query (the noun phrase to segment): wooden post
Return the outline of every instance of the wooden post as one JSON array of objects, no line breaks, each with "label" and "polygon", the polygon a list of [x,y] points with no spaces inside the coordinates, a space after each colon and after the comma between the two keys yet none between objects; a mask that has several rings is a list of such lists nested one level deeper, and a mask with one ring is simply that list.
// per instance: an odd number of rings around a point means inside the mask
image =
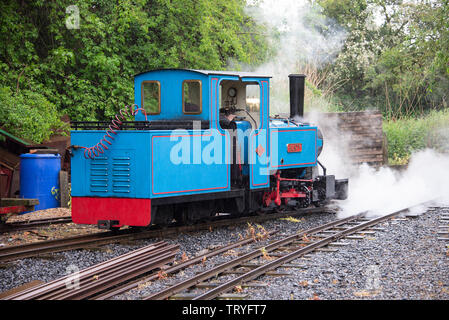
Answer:
[{"label": "wooden post", "polygon": [[60,206],[64,208],[69,208],[69,207],[68,203],[70,198],[68,184],[68,172],[66,171],[61,170],[59,175],[60,189]]}]

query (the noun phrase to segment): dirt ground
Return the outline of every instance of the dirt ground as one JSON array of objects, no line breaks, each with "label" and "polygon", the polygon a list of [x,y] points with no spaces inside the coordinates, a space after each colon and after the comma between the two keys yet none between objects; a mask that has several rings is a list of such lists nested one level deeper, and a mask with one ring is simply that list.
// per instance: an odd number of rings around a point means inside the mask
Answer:
[{"label": "dirt ground", "polygon": [[[13,232],[0,233],[0,248],[5,246],[18,245],[39,241],[57,239],[73,236],[91,233],[95,233],[100,231],[97,226],[85,225],[79,225],[72,223],[61,223],[37,228],[30,230],[24,230]],[[71,217],[71,210],[66,208],[51,208],[53,209],[40,210],[21,215],[16,215],[8,219],[7,223],[23,221],[28,221],[47,218],[66,217]]]}]

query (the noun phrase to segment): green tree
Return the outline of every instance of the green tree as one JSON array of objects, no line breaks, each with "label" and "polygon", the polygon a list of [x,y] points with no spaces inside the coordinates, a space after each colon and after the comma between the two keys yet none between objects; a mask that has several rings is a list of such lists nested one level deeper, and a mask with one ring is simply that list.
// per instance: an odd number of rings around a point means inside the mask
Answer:
[{"label": "green tree", "polygon": [[399,0],[359,0],[354,2],[345,0],[319,0],[326,14],[348,29],[349,34],[343,49],[334,63],[329,81],[344,83],[338,94],[348,108],[355,105],[359,108],[375,107],[383,111],[387,117],[397,117],[424,114],[427,110],[447,107],[449,87],[448,60],[448,0],[429,1],[423,0],[414,2]]},{"label": "green tree", "polygon": [[4,89],[4,104],[0,110],[0,125],[24,137],[39,142],[45,137],[21,129],[18,122],[12,122],[10,114],[26,114],[25,106],[29,107],[33,105],[30,100],[38,95],[51,106],[40,111],[49,113],[43,117],[58,116],[66,114],[73,120],[107,120],[126,104],[133,104],[133,74],[159,68],[180,68],[223,69],[231,58],[246,64],[255,65],[263,60],[268,49],[267,43],[259,31],[264,29],[245,13],[245,0],[127,0],[120,1],[98,0],[83,0],[75,2],[79,13],[79,28],[67,28],[66,21],[75,14],[68,9],[74,1],[66,0],[45,1],[41,0],[20,1],[9,0],[0,2],[0,88]]}]

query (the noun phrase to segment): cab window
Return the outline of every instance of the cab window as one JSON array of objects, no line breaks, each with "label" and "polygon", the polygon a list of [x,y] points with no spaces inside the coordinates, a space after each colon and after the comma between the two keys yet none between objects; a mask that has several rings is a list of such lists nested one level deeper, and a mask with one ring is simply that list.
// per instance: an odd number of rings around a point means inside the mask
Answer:
[{"label": "cab window", "polygon": [[160,114],[161,110],[161,106],[160,81],[143,81],[142,84],[142,91],[141,89],[142,97],[142,108],[144,108],[147,113],[153,115]]},{"label": "cab window", "polygon": [[247,111],[256,113],[260,113],[260,88],[259,84],[248,84],[246,87],[246,107]]},{"label": "cab window", "polygon": [[183,112],[185,114],[200,114],[202,111],[202,90],[201,81],[197,80],[184,80],[182,86],[182,90]]},{"label": "cab window", "polygon": [[245,108],[249,117],[254,123],[253,129],[257,129],[260,125],[260,85],[257,83],[246,84]]}]

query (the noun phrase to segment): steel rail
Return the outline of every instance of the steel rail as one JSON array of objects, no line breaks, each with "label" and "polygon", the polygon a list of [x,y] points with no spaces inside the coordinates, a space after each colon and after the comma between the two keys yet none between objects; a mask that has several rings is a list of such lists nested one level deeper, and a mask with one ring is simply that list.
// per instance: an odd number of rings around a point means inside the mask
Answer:
[{"label": "steel rail", "polygon": [[[98,278],[93,285],[91,272],[87,273],[81,273],[79,281],[80,289],[75,291],[73,290],[69,292],[63,288],[61,288],[56,291],[39,296],[39,299],[65,299],[65,298],[83,293],[87,290],[91,289],[94,285],[103,285],[105,280],[111,281],[111,276],[125,275],[125,271],[121,269],[126,266],[131,260],[134,267],[141,266],[142,261],[144,263],[151,261],[149,259],[163,254],[165,259],[165,254],[179,248],[179,246],[166,246],[164,247],[159,247],[149,251],[129,256],[125,259],[116,262],[112,265],[100,269],[101,275],[96,272],[93,276],[98,276]],[[169,255],[174,257],[174,253]]]},{"label": "steel rail", "polygon": [[170,245],[164,242],[160,242],[138,249],[82,270],[76,275],[77,283],[76,288],[68,287],[67,283],[73,280],[73,275],[69,275],[55,280],[23,291],[5,298],[9,300],[26,300],[33,299],[37,300],[64,299],[80,299],[86,296],[90,296],[95,294],[114,285],[155,269],[173,261],[179,248],[179,245]]},{"label": "steel rail", "polygon": [[[64,277],[56,279],[50,282],[44,283],[38,286],[22,291],[16,295],[21,295],[25,294],[30,291],[33,291],[42,287],[53,285],[64,280],[64,282],[67,278],[72,277],[69,275]],[[87,272],[92,271],[92,274],[96,272],[104,266],[111,262],[111,260],[109,260],[90,266],[82,271]],[[123,259],[131,255],[135,254],[139,252],[139,250],[144,250],[145,247],[142,248],[134,251],[131,251],[125,254],[115,258],[113,259]],[[161,241],[156,243],[152,244],[153,248],[159,247],[159,246],[163,245],[164,241]],[[12,297],[14,296],[9,296]]]},{"label": "steel rail", "polygon": [[72,222],[71,217],[57,217],[59,218],[54,218],[40,219],[24,221],[16,222],[11,222],[0,224],[0,233],[12,232],[17,231],[28,230],[43,226],[47,226],[51,225],[64,223],[68,223]]},{"label": "steel rail", "polygon": [[326,208],[307,208],[294,211],[290,211],[281,213],[267,214],[256,216],[247,216],[239,218],[230,219],[226,219],[193,225],[181,226],[172,226],[161,229],[142,230],[129,229],[121,230],[114,232],[110,231],[100,232],[93,234],[77,236],[62,239],[41,241],[24,245],[7,246],[0,249],[0,262],[26,258],[37,256],[43,254],[85,248],[91,246],[101,245],[119,242],[123,240],[135,240],[169,236],[185,232],[197,231],[243,223],[252,222],[260,222],[284,217],[301,215],[322,212],[326,212]]},{"label": "steel rail", "polygon": [[[262,247],[244,255],[206,271],[194,277],[181,282],[154,294],[147,296],[142,300],[159,300],[166,299],[175,294],[181,291],[191,287],[201,282],[211,278],[225,271],[241,264],[246,261],[247,261],[263,255]],[[310,235],[348,222],[359,218],[363,213],[361,214],[341,219],[313,228],[303,231],[272,243],[264,247],[263,247],[266,252],[272,251],[280,247],[293,242],[297,239],[302,237],[305,235]]]},{"label": "steel rail", "polygon": [[123,282],[136,277],[142,274],[161,267],[174,260],[176,254],[175,250],[179,248],[179,246],[170,246],[172,247],[165,248],[151,254],[146,254],[132,260],[131,266],[117,268],[115,267],[103,272],[99,275],[97,280],[88,279],[81,284],[80,285],[80,290],[61,293],[50,297],[44,296],[39,298],[39,300],[45,300],[49,299],[60,300],[64,300],[68,299],[73,300],[79,300],[87,298]]},{"label": "steel rail", "polygon": [[[158,268],[161,269],[165,265],[169,263],[174,261],[176,253],[172,251],[172,253],[162,255],[156,258],[141,263],[127,270],[127,272],[121,272],[119,277],[111,275],[106,278],[104,278],[102,283],[93,283],[88,287],[89,291],[73,295],[63,297],[63,299],[78,300],[85,299],[94,296],[98,293],[111,288],[113,286],[134,278]],[[159,273],[155,275],[159,278]]]},{"label": "steel rail", "polygon": [[111,232],[102,232],[94,234],[82,235],[61,239],[42,241],[22,245],[8,246],[0,249],[0,262],[7,261],[14,259],[33,257],[38,255],[53,252],[57,252],[75,249],[83,248],[90,245],[106,244],[126,238],[126,235],[117,235]]},{"label": "steel rail", "polygon": [[316,242],[310,244],[305,247],[299,249],[250,271],[234,279],[216,287],[192,299],[195,300],[201,300],[212,299],[225,292],[230,290],[237,285],[254,279],[264,274],[268,271],[272,270],[282,265],[298,258],[306,254],[337,240],[354,233],[365,229],[398,215],[408,210],[410,208],[406,208],[381,217],[370,220],[336,233]]},{"label": "steel rail", "polygon": [[[223,246],[204,254],[195,257],[186,261],[177,264],[164,270],[165,273],[168,274],[176,272],[184,269],[188,267],[201,262],[213,256],[218,255],[234,248],[243,246],[256,241],[256,239],[251,237],[247,239],[241,240],[232,244]],[[160,275],[151,275],[151,276],[129,283],[123,285],[103,293],[92,298],[94,300],[104,300],[111,297],[128,291],[138,287],[142,284],[157,279]],[[268,236],[272,236],[278,232],[278,230],[274,230],[267,233]]]},{"label": "steel rail", "polygon": [[[111,261],[118,262],[131,256],[138,254],[146,248],[144,247],[137,250],[131,251],[125,254],[110,260],[105,261],[101,263],[94,265],[83,270],[83,272],[94,275],[99,270],[106,265],[111,263]],[[64,277],[56,279],[50,282],[46,283],[40,285],[20,292],[16,295],[24,295],[30,292],[35,291],[43,287],[47,287],[48,290],[52,289],[52,286],[57,286],[72,276],[69,275]],[[153,248],[154,249],[164,244],[164,242],[163,241],[152,244],[151,247],[147,246],[146,249],[148,250]],[[16,296],[11,296],[8,298],[13,298]]]}]

